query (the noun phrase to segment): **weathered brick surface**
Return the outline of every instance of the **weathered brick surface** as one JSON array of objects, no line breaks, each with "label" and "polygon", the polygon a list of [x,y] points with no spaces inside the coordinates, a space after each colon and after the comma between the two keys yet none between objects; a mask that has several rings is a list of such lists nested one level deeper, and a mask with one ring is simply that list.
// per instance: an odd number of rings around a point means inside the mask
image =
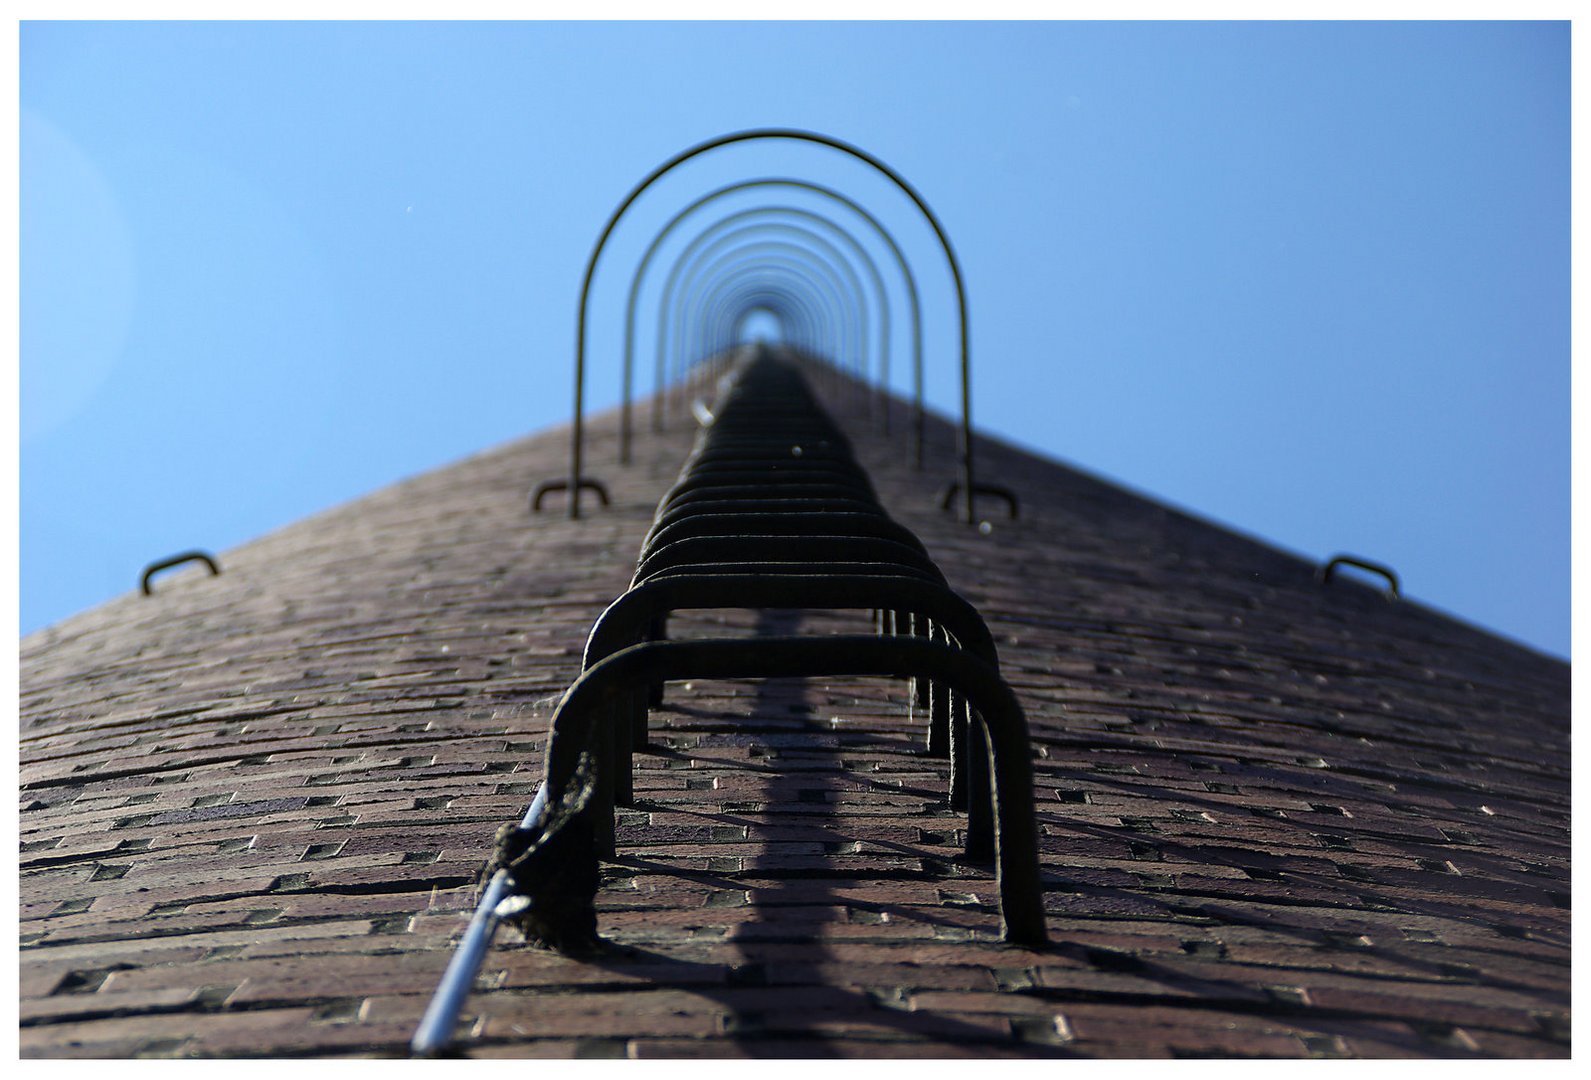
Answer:
[{"label": "weathered brick surface", "polygon": [[[1323,588],[1297,559],[991,440],[979,446],[983,474],[1020,492],[1022,518],[971,530],[936,508],[954,464],[952,428],[935,420],[924,474],[842,399],[833,403],[888,509],[922,538],[955,587],[985,614],[1032,727],[1051,948],[1038,953],[1000,947],[991,874],[957,859],[963,819],[943,808],[944,764],[925,757],[901,687],[825,680],[703,683],[671,688],[636,776],[598,903],[613,954],[588,963],[499,942],[459,1025],[477,1055],[527,1057],[1566,1056],[1569,1036],[1568,668],[1353,582]],[[31,1057],[400,1054],[473,904],[473,878],[498,824],[520,815],[534,788],[550,706],[573,677],[590,623],[623,590],[659,494],[678,469],[692,433],[639,434],[635,468],[616,467],[614,416],[593,422],[592,472],[608,482],[615,504],[577,521],[527,511],[528,488],[564,468],[564,433],[554,430],[411,480],[223,554],[221,578],[184,571],[23,640],[21,662],[21,1052]],[[863,628],[863,614],[694,612],[674,620],[678,635]]]}]

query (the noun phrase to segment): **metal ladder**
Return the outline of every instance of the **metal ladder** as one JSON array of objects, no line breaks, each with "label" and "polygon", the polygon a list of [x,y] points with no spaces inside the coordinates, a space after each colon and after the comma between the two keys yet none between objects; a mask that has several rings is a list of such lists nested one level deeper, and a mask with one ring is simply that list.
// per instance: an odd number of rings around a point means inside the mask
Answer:
[{"label": "metal ladder", "polygon": [[[949,588],[916,536],[886,515],[843,433],[819,405],[798,368],[760,345],[729,374],[678,480],[664,496],[641,549],[631,586],[598,617],[587,640],[581,674],[562,697],[551,719],[541,787],[519,825],[502,828],[480,903],[411,1044],[417,1055],[443,1052],[498,923],[510,918],[532,939],[574,954],[597,944],[594,900],[600,859],[614,855],[614,807],[632,804],[632,754],[646,745],[648,713],[666,682],[685,679],[793,677],[887,677],[911,680],[913,703],[928,711],[925,752],[950,759],[949,805],[967,812],[966,856],[995,866],[1004,940],[1039,947],[1045,940],[1027,727],[1022,708],[1000,675],[994,642],[977,611]],[[876,634],[668,640],[670,613],[703,608],[860,609],[874,612]]]}]

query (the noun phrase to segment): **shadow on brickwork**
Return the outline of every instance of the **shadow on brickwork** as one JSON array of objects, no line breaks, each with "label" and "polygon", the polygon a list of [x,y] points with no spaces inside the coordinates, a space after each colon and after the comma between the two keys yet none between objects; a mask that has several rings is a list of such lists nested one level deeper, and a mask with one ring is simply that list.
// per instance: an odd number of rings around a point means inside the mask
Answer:
[{"label": "shadow on brickwork", "polygon": [[[735,923],[726,940],[741,953],[741,961],[722,965],[723,983],[703,986],[702,965],[642,948],[621,946],[593,962],[617,971],[644,965],[655,986],[675,985],[725,1008],[724,1034],[742,1055],[773,1058],[839,1056],[838,1041],[880,1041],[877,1028],[895,1031],[903,1044],[926,1041],[1015,1050],[1027,1056],[1067,1056],[1059,1046],[1026,1042],[1011,1028],[1001,1033],[933,1010],[910,1007],[912,991],[934,987],[847,986],[846,959],[824,934],[824,927],[840,920],[877,925],[892,917],[905,922],[929,922],[964,930],[965,922],[937,918],[920,908],[845,899],[837,886],[869,879],[866,869],[853,874],[786,861],[788,841],[772,840],[742,858],[739,871],[707,874],[631,856],[618,859],[625,867],[682,878],[720,890],[720,897],[744,892],[746,917]],[[845,835],[846,823],[833,811],[844,779],[860,775],[845,768],[844,751],[878,739],[863,732],[842,736],[807,719],[793,726],[790,719],[813,714],[807,679],[762,679],[738,734],[770,736],[760,788],[750,802],[760,806],[770,828],[780,829],[786,816],[825,836],[820,848],[829,855],[857,848]],[[800,611],[759,611],[757,635],[796,634],[803,619]],[[725,811],[701,815],[716,823],[755,830],[763,823]],[[902,950],[900,962],[911,963],[913,939],[892,938],[886,931],[879,935]],[[932,854],[903,845],[881,845],[933,865]],[[845,1023],[863,1023],[876,1030],[849,1036],[842,1030]],[[800,768],[781,768],[781,757],[799,758]],[[700,748],[681,756],[710,761]],[[707,718],[709,714],[675,706],[676,711]],[[675,965],[682,975],[676,984],[667,973]],[[799,841],[794,846],[806,852],[813,841]]]}]

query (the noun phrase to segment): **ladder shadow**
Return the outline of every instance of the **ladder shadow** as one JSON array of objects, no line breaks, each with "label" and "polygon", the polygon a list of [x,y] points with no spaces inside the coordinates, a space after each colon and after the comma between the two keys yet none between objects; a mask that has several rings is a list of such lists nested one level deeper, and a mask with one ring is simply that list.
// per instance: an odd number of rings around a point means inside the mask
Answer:
[{"label": "ladder shadow", "polygon": [[[724,942],[740,954],[738,960],[706,965],[643,947],[618,943],[589,962],[616,971],[643,964],[656,981],[700,996],[724,1008],[722,1025],[728,1041],[750,1057],[841,1057],[845,1040],[877,1042],[882,1028],[903,1041],[958,1043],[986,1051],[1000,1049],[1032,1057],[1078,1056],[1063,1046],[1028,1040],[1010,1021],[1028,1018],[1019,1014],[995,1016],[987,1026],[928,1008],[912,1008],[912,987],[835,985],[867,975],[846,976],[847,958],[822,931],[849,912],[864,912],[881,922],[891,916],[966,930],[969,922],[933,916],[918,907],[846,897],[839,886],[868,876],[865,869],[852,876],[760,865],[758,856],[780,858],[766,843],[741,857],[740,870],[715,872],[681,868],[641,856],[621,854],[616,863],[746,893],[745,915],[732,924]],[[841,742],[816,741],[802,752],[802,770],[778,769],[778,748],[770,748],[770,764],[722,763],[757,775],[761,784],[752,799],[769,808],[798,806],[839,839],[846,825],[832,798],[847,777]],[[759,732],[758,718],[777,719],[776,733],[790,733],[790,716],[811,704],[806,679],[762,679],[750,703],[747,732]],[[755,629],[758,636],[795,634],[803,620],[802,611],[759,610]],[[731,813],[689,810],[707,819],[754,828],[763,822]],[[890,843],[882,846],[929,860],[943,857]],[[801,950],[799,959],[774,959],[793,945]],[[861,1023],[861,1031],[847,1034],[846,1023]],[[832,729],[813,723],[809,730],[832,734]],[[711,968],[720,969],[723,981],[714,983]],[[1004,948],[994,939],[986,948]]]}]

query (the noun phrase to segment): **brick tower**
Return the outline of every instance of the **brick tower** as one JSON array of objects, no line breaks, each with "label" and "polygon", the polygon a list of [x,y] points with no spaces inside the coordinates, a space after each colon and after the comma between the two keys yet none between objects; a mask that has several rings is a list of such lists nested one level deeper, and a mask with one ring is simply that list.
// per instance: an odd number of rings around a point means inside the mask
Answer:
[{"label": "brick tower", "polygon": [[[956,460],[952,426],[932,417],[921,472],[855,399],[820,387],[890,515],[918,535],[953,587],[986,619],[1030,726],[1048,947],[1002,945],[990,871],[958,857],[964,817],[945,808],[945,761],[920,754],[921,727],[899,685],[876,680],[707,681],[675,686],[656,710],[596,901],[608,952],[576,959],[498,935],[460,1017],[457,1048],[470,1056],[1288,1056],[1566,1056],[1569,1043],[1569,674],[1567,666],[1350,579],[1326,583],[1301,560],[987,437],[976,442],[982,474],[1020,493],[1021,515],[970,528],[938,503]],[[221,554],[219,577],[188,570],[25,638],[21,650],[21,1047],[28,1057],[402,1055],[474,904],[477,877],[499,824],[518,818],[536,784],[551,706],[575,677],[592,620],[625,589],[656,505],[693,443],[691,424],[638,433],[631,467],[616,461],[617,416],[590,421],[589,457],[613,501],[578,518],[527,512],[527,490],[565,467],[564,433],[552,430],[412,479]],[[679,616],[677,633],[855,630],[846,614],[707,612]]]}]

